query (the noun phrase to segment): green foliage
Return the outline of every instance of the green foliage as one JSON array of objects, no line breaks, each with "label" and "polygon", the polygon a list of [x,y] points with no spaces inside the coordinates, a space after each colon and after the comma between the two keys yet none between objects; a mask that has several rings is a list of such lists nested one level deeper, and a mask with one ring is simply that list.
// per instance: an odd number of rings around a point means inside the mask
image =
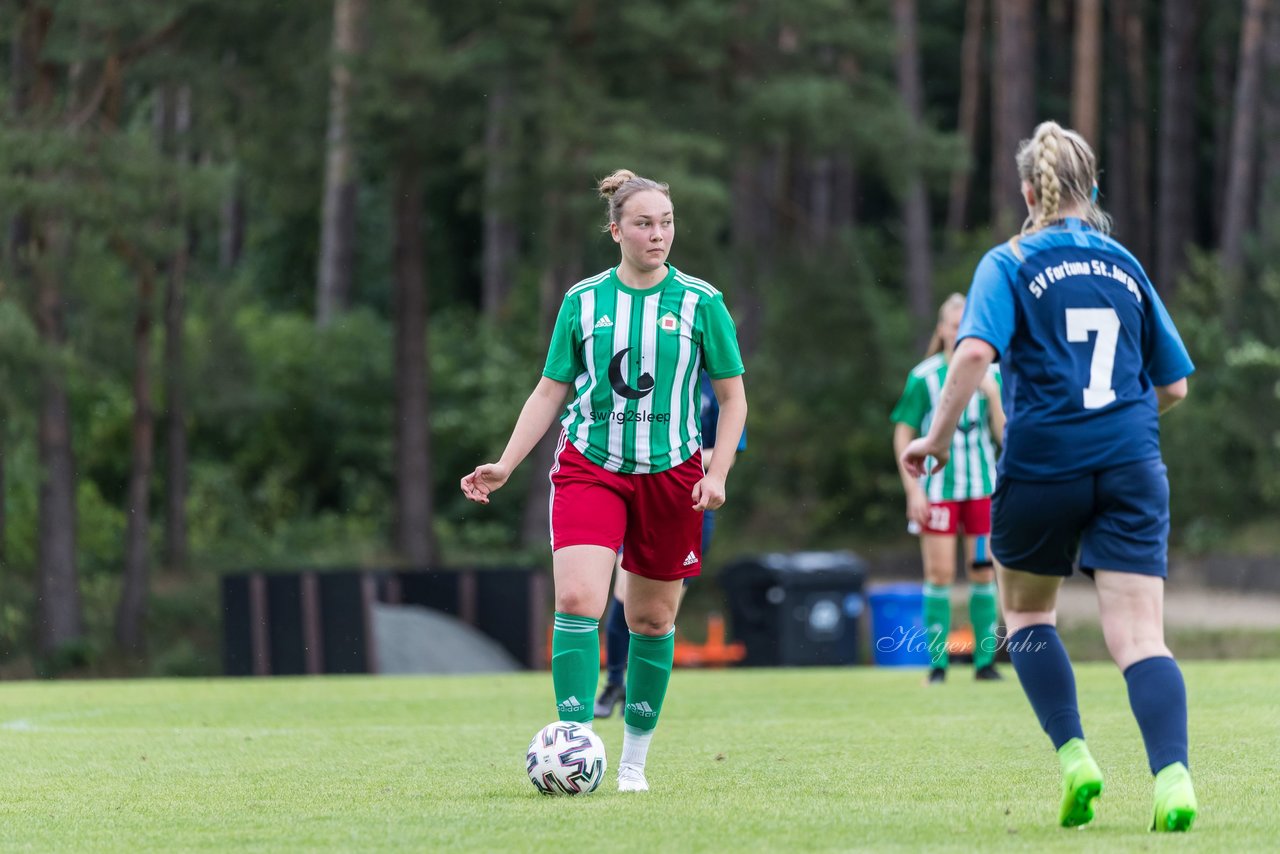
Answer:
[{"label": "green foliage", "polygon": [[[670,183],[679,219],[672,263],[721,287],[736,317],[759,308],[760,338],[748,362],[750,448],[731,478],[724,539],[742,549],[862,544],[900,534],[902,502],[886,416],[922,343],[904,300],[900,195],[912,173],[923,174],[938,224],[945,181],[958,163],[973,168],[972,209],[984,210],[991,151],[962,152],[954,127],[964,2],[939,0],[920,21],[925,127],[914,128],[897,92],[894,20],[886,0],[656,0],[650,3],[508,0],[498,4],[378,0],[367,4],[367,52],[346,61],[356,80],[351,132],[357,152],[356,310],[324,331],[312,324],[332,55],[333,2],[234,0],[67,0],[50,4],[54,22],[41,57],[53,90],[37,109],[18,74],[0,78],[0,218],[8,235],[30,228],[27,243],[6,247],[0,273],[0,411],[4,432],[6,562],[0,583],[0,658],[30,650],[37,556],[37,419],[46,370],[67,378],[77,475],[77,553],[90,627],[89,641],[49,668],[109,667],[110,623],[119,584],[134,409],[131,379],[140,264],[155,268],[153,394],[156,415],[165,412],[161,299],[178,247],[190,246],[184,377],[188,390],[191,576],[153,594],[154,669],[185,674],[212,672],[216,603],[210,578],[222,568],[388,562],[394,501],[393,220],[397,167],[411,162],[423,170],[432,470],[436,534],[445,556],[491,561],[515,556],[527,485],[546,474],[524,465],[495,504],[481,509],[462,500],[456,481],[474,465],[499,454],[545,356],[542,291],[564,289],[567,269],[589,274],[615,262],[593,181],[620,166]],[[1189,399],[1163,422],[1174,495],[1175,538],[1193,549],[1221,548],[1280,511],[1280,280],[1272,187],[1267,191],[1238,330],[1222,325],[1227,288],[1210,254],[1200,256],[1170,308],[1199,366]],[[485,218],[497,215],[516,231],[512,297],[500,317],[479,316]],[[995,239],[982,229],[934,237],[935,297],[967,289],[976,261]],[[818,164],[847,168],[852,198],[828,241],[816,240],[806,205]],[[34,296],[40,275],[61,284],[68,343],[53,348],[36,333]],[[1209,53],[1238,42],[1238,6],[1214,4],[1201,37],[1204,69],[1230,66]],[[1201,129],[1230,123],[1213,89],[1215,70],[1201,75],[1196,108]],[[152,544],[163,538],[165,427],[158,420]],[[243,255],[229,268],[220,252],[234,202],[246,211]],[[108,55],[132,45],[118,87],[95,102]],[[1040,112],[1060,113],[1063,85],[1056,79],[1036,84]],[[184,97],[191,107],[187,134],[158,126]],[[21,14],[0,25],[0,48],[13,57]],[[1198,155],[1209,175],[1215,154],[1207,144]],[[496,152],[484,140],[495,129],[507,142]]]},{"label": "green foliage", "polygon": [[[853,235],[818,262],[792,258],[782,266],[788,274],[765,284],[768,322],[758,358],[748,361],[747,386],[750,405],[748,451],[738,459],[729,487],[729,503],[718,519],[729,540],[743,546],[791,549],[850,543],[850,539],[879,539],[899,530],[901,490],[894,463],[888,414],[901,389],[906,370],[914,364],[911,321],[893,290],[874,281],[875,267],[867,262],[874,239],[870,233]],[[815,299],[796,300],[797,289]],[[845,263],[830,263],[837,256]]]},{"label": "green foliage", "polygon": [[1225,548],[1231,531],[1260,519],[1273,518],[1280,509],[1280,350],[1272,343],[1280,339],[1280,269],[1264,271],[1249,295],[1250,306],[1244,328],[1233,334],[1224,327],[1222,302],[1226,289],[1223,273],[1212,255],[1197,255],[1190,273],[1180,284],[1173,317],[1198,368],[1189,381],[1188,399],[1162,419],[1162,442],[1170,473],[1174,534],[1190,548],[1202,551]]},{"label": "green foliage", "polygon": [[388,519],[387,489],[390,478],[390,333],[386,322],[366,311],[353,312],[326,329],[317,329],[309,316],[271,312],[259,303],[223,308],[226,327],[207,337],[196,321],[190,339],[213,345],[193,359],[192,371],[200,393],[192,398],[192,456],[203,461],[194,466],[191,498],[192,539],[225,559],[239,552],[272,563],[308,563],[335,548],[349,557],[376,552]]}]

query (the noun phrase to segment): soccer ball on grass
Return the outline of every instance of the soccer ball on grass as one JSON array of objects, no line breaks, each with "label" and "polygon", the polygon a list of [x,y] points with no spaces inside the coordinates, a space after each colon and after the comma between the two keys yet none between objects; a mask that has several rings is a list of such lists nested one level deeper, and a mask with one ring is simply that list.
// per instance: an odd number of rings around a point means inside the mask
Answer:
[{"label": "soccer ball on grass", "polygon": [[527,755],[527,770],[530,780],[539,791],[546,795],[566,794],[571,795],[587,794],[595,790],[605,776],[607,764],[603,742],[590,728],[575,722],[558,721],[547,725],[534,736],[530,743]]}]

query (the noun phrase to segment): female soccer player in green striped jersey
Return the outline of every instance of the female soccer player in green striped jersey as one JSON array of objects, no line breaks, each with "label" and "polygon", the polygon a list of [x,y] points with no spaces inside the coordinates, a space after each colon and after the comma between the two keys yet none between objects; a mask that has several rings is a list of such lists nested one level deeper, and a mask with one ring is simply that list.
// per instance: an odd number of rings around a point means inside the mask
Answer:
[{"label": "female soccer player in green striped jersey", "polygon": [[[962,533],[970,583],[970,618],[973,629],[975,677],[981,680],[1001,679],[994,665],[997,615],[995,578],[986,543],[991,530],[991,497],[995,487],[996,462],[994,438],[1002,436],[1005,419],[1000,397],[998,369],[993,366],[976,394],[968,402],[953,440],[949,462],[942,471],[917,478],[900,469],[906,495],[909,530],[919,535],[925,576],[924,619],[932,661],[928,682],[934,684],[945,681],[949,659],[947,648],[951,613],[950,595],[956,572],[956,536]],[[899,455],[912,440],[928,431],[947,372],[966,300],[961,294],[952,294],[940,307],[937,325],[925,359],[910,372],[901,398],[892,413],[895,452]]]},{"label": "female soccer player in green striped jersey", "polygon": [[[665,263],[675,236],[674,210],[667,185],[620,170],[602,180],[598,191],[609,207],[608,231],[621,250],[619,265],[570,287],[559,312],[542,378],[524,406],[501,458],[461,478],[466,498],[486,505],[558,416],[563,428],[551,472],[551,539],[555,596],[552,671],[558,718],[591,726],[600,660],[598,625],[608,600],[615,555],[624,545],[629,576],[624,606],[631,634],[618,790],[646,791],[645,761],[670,678],[674,649],[674,622],[683,579],[700,573],[702,512],[720,507],[747,411],[736,330],[718,289]],[[700,450],[700,369],[708,373],[721,408],[719,427],[721,448],[704,472]]]}]

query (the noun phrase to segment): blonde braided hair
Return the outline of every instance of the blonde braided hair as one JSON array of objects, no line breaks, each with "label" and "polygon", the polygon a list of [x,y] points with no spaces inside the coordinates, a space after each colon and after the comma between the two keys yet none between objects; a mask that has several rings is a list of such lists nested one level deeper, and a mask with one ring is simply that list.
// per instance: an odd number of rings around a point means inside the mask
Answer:
[{"label": "blonde braided hair", "polygon": [[1057,168],[1059,156],[1059,139],[1056,124],[1046,122],[1037,133],[1040,140],[1033,169],[1033,184],[1039,204],[1038,213],[1031,228],[1038,230],[1056,219],[1060,205],[1062,186],[1057,174]]},{"label": "blonde braided hair", "polygon": [[1111,218],[1096,204],[1094,192],[1098,177],[1095,154],[1082,136],[1051,121],[1045,121],[1037,126],[1031,138],[1020,143],[1015,158],[1020,179],[1030,184],[1036,200],[1035,210],[1025,221],[1018,235],[1009,240],[1011,247],[1020,260],[1023,256],[1018,244],[1020,239],[1050,225],[1061,217],[1060,212],[1065,206],[1081,211],[1081,218],[1101,233],[1110,233]]}]

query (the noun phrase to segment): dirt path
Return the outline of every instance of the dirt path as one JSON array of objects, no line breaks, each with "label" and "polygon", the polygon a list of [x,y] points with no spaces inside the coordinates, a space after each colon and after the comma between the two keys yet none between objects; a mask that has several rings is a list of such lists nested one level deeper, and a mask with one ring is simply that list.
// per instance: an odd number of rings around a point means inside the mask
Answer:
[{"label": "dirt path", "polygon": [[[1165,623],[1171,627],[1280,629],[1280,595],[1263,593],[1243,594],[1176,584],[1166,587],[1165,604]],[[1091,582],[1074,579],[1064,584],[1059,597],[1059,618],[1064,623],[1097,622],[1097,604],[1095,591]]]},{"label": "dirt path", "polygon": [[[1280,629],[1280,595],[1271,593],[1237,593],[1182,584],[1167,586],[1165,598],[1165,624],[1170,627],[1265,629]],[[1094,584],[1079,575],[1065,582],[1059,595],[1059,620],[1062,625],[1098,623],[1098,609]],[[958,583],[953,589],[952,600],[955,613],[964,614],[968,604],[968,587]]]}]

